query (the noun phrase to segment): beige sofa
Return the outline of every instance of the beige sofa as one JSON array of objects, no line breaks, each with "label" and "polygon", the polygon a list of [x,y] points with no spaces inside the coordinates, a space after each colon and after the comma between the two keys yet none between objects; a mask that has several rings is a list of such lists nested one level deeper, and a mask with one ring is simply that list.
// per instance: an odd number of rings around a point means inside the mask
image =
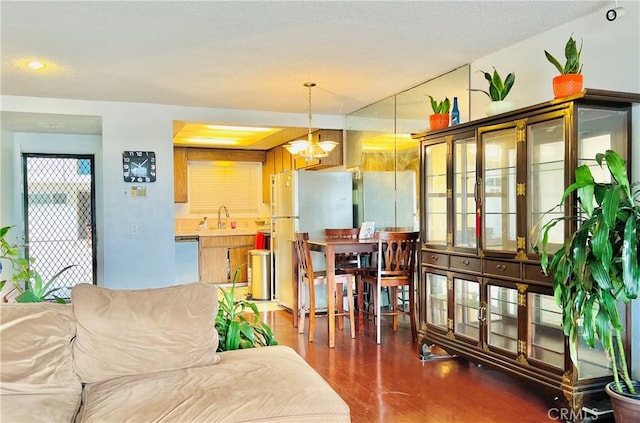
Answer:
[{"label": "beige sofa", "polygon": [[291,348],[279,346],[215,353],[219,339],[213,327],[217,306],[216,287],[204,284],[190,284],[164,288],[140,290],[110,290],[88,285],[77,285],[72,292],[72,305],[45,303],[23,304],[4,304],[0,306],[0,421],[4,423],[34,422],[112,422],[116,423],[177,422],[350,422],[349,408],[336,392]]}]

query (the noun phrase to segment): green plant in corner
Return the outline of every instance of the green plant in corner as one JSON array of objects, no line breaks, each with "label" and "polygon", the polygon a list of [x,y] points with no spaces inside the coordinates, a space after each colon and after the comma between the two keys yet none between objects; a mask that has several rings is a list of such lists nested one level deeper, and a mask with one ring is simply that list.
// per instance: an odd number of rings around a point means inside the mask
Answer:
[{"label": "green plant in corner", "polygon": [[430,95],[429,95],[431,106],[434,113],[435,114],[448,114],[450,109],[450,101],[447,97],[442,101],[438,102]]},{"label": "green plant in corner", "polygon": [[557,68],[560,74],[579,74],[582,70],[582,65],[580,62],[580,57],[582,49],[582,41],[579,49],[578,50],[576,42],[571,34],[565,46],[565,58],[566,60],[564,66],[553,56],[546,50],[544,50],[547,60]]},{"label": "green plant in corner", "polygon": [[232,286],[229,290],[220,287],[222,297],[219,301],[219,307],[215,322],[215,326],[219,336],[219,342],[218,351],[224,351],[242,349],[265,346],[278,345],[271,329],[266,323],[260,320],[259,311],[254,303],[244,300],[235,300],[235,285],[241,269],[240,267],[235,270]]},{"label": "green plant in corner", "polygon": [[554,296],[562,311],[562,328],[569,341],[571,358],[577,369],[578,361],[576,346],[580,330],[587,345],[593,349],[596,336],[611,360],[615,386],[619,392],[623,392],[620,375],[629,393],[636,393],[627,370],[627,362],[622,339],[623,328],[617,305],[626,304],[637,297],[640,287],[640,266],[638,253],[640,217],[639,190],[633,191],[628,179],[624,161],[616,151],[608,150],[603,154],[596,154],[596,161],[602,167],[605,162],[612,181],[608,183],[596,183],[588,166],[583,164],[575,169],[575,182],[565,190],[559,204],[560,207],[571,194],[577,193],[582,214],[577,228],[565,241],[562,247],[552,255],[547,250],[549,232],[557,223],[568,218],[562,217],[551,219],[541,227],[541,266],[546,274],[553,273]]},{"label": "green plant in corner", "polygon": [[7,240],[7,235],[12,226],[0,227],[0,272],[3,270],[1,260],[5,260],[13,266],[14,272],[10,280],[0,280],[0,290],[4,288],[5,284],[10,281],[20,293],[15,300],[20,303],[37,302],[48,301],[52,296],[57,303],[65,303],[65,300],[54,295],[60,288],[50,288],[61,274],[75,266],[73,265],[64,267],[49,280],[45,282],[40,274],[33,269],[34,258],[29,259],[21,258],[17,246],[10,244]]},{"label": "green plant in corner", "polygon": [[493,101],[503,101],[509,93],[515,82],[515,73],[509,73],[503,80],[494,66],[494,70],[493,74],[480,70],[484,74],[485,78],[489,83],[489,87],[488,91],[477,89],[468,89],[471,91],[481,92],[485,94]]}]

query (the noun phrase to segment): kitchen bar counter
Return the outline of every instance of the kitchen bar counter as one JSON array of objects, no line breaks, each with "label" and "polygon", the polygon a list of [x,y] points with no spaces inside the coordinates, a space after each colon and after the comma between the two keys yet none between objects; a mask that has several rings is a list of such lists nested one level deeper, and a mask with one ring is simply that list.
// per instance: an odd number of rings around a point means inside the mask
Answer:
[{"label": "kitchen bar counter", "polygon": [[215,236],[238,236],[255,235],[258,231],[254,229],[244,228],[228,229],[210,229],[202,230],[180,231],[175,233],[175,237],[190,236],[206,237]]}]

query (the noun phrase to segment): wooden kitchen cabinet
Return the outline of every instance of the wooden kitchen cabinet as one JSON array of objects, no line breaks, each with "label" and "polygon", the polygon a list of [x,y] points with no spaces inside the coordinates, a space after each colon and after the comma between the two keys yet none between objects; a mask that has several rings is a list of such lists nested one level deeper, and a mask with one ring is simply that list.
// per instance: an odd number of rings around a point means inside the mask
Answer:
[{"label": "wooden kitchen cabinet", "polygon": [[275,149],[271,149],[266,151],[265,158],[262,169],[262,201],[265,203],[269,203],[271,194],[271,177],[275,172]]},{"label": "wooden kitchen cabinet", "polygon": [[188,202],[188,182],[187,147],[174,147],[173,163],[174,165],[174,203],[184,203]]},{"label": "wooden kitchen cabinet", "polygon": [[[540,273],[540,264],[534,249],[536,223],[558,203],[564,190],[574,181],[574,169],[584,163],[596,170],[595,155],[609,149],[618,151],[628,162],[631,139],[631,106],[640,101],[640,95],[586,89],[582,94],[541,104],[440,130],[414,135],[421,142],[421,235],[422,243],[418,308],[420,324],[420,350],[434,344],[453,354],[541,385],[555,394],[563,395],[569,407],[577,412],[593,398],[603,397],[604,385],[611,380],[611,369],[602,349],[589,349],[582,341],[578,340],[579,362],[576,369],[569,357],[569,342],[561,330],[562,312],[554,301],[552,279]],[[558,248],[575,228],[576,199],[572,196],[563,208],[544,218],[564,216],[572,217],[549,233],[549,245]],[[625,335],[625,348],[630,348],[631,321],[627,321]]]},{"label": "wooden kitchen cabinet", "polygon": [[200,281],[206,283],[231,283],[236,269],[241,268],[237,282],[242,283],[247,282],[248,251],[255,248],[255,235],[236,235],[232,236],[204,236],[200,238]]},{"label": "wooden kitchen cabinet", "polygon": [[255,248],[255,235],[250,235],[248,236],[233,236],[230,241],[231,245],[229,249],[230,273],[230,282],[233,279],[236,269],[240,268],[240,272],[238,277],[237,282],[248,282],[248,274],[247,270],[248,266],[248,251]]}]

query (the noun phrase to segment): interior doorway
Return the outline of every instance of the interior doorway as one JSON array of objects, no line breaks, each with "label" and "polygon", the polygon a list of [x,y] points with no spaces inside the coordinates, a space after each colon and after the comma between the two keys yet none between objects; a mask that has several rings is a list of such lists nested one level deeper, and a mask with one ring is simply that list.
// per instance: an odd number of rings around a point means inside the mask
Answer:
[{"label": "interior doorway", "polygon": [[94,155],[23,153],[23,175],[25,186],[24,192],[25,252],[26,258],[34,260],[33,266],[45,283],[66,266],[74,266],[58,277],[51,287],[59,289],[51,296],[69,299],[72,286],[81,283],[96,283],[97,256],[95,246],[95,170]]}]

